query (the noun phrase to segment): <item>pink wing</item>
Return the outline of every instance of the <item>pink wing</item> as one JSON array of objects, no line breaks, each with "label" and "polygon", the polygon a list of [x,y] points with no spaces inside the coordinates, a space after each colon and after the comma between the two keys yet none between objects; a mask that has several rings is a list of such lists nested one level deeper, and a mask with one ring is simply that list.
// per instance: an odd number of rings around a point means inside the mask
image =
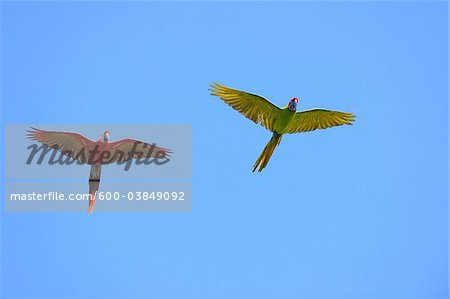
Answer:
[{"label": "pink wing", "polygon": [[130,159],[137,158],[147,158],[160,157],[158,158],[170,157],[172,150],[164,148],[145,142],[133,139],[123,139],[118,141],[110,143],[110,155],[111,159],[107,163],[118,162],[124,162]]},{"label": "pink wing", "polygon": [[63,154],[84,163],[86,162],[90,149],[94,146],[94,142],[78,133],[53,131],[47,131],[38,129],[31,127],[31,129],[27,131],[27,136],[29,139],[37,141],[49,147],[54,147]]}]

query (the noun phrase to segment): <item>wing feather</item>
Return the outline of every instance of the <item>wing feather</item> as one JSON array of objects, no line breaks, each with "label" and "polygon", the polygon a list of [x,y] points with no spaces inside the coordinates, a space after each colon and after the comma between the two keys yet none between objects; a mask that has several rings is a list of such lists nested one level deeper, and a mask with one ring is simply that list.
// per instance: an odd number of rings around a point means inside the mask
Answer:
[{"label": "wing feather", "polygon": [[140,158],[146,158],[157,157],[159,158],[170,157],[173,152],[172,150],[161,147],[145,142],[133,139],[123,139],[118,141],[110,143],[110,155],[111,159],[107,161],[110,163],[116,162],[118,163],[128,161],[129,159]]},{"label": "wing feather", "polygon": [[45,145],[56,149],[65,155],[84,163],[86,159],[86,153],[94,144],[94,142],[78,133],[67,132],[61,131],[50,131],[42,130],[31,127],[27,132],[27,136],[29,139],[37,141]]},{"label": "wing feather", "polygon": [[342,112],[330,110],[320,109],[313,109],[311,110],[301,111],[296,113],[294,117],[286,129],[285,133],[291,134],[292,133],[307,132],[312,131],[318,129],[324,129],[336,126],[347,125],[351,125],[355,118],[355,115],[352,113]]},{"label": "wing feather", "polygon": [[214,83],[210,85],[211,96],[217,96],[234,109],[241,113],[243,115],[257,124],[260,124],[270,131],[273,131],[273,125],[281,109],[263,97],[243,91],[238,90],[227,87],[218,83]]}]

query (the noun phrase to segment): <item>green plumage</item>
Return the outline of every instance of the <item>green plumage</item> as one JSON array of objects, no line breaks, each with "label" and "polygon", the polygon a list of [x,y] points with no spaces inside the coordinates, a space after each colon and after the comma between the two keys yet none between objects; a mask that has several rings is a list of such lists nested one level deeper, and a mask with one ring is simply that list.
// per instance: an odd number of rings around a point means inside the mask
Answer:
[{"label": "green plumage", "polygon": [[314,109],[296,112],[289,109],[289,104],[283,108],[278,107],[262,97],[257,95],[227,87],[218,83],[214,83],[210,86],[211,95],[218,96],[226,103],[252,121],[263,126],[274,134],[272,138],[256,161],[253,171],[259,167],[258,171],[262,171],[267,164],[275,148],[280,142],[283,134],[288,134],[312,131],[318,129],[325,129],[330,127],[344,125],[344,124],[351,125],[354,120],[355,115],[351,113],[322,109]]},{"label": "green plumage", "polygon": [[286,130],[289,125],[294,117],[296,112],[288,109],[288,106],[283,107],[285,108],[280,109],[274,123],[273,127],[273,131],[274,131],[281,134],[285,133]]}]

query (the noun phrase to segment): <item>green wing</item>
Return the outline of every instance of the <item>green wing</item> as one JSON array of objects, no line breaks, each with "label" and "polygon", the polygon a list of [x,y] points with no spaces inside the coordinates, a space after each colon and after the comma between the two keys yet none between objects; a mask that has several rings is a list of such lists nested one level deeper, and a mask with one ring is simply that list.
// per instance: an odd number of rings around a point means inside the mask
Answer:
[{"label": "green wing", "polygon": [[230,88],[217,83],[210,84],[211,95],[217,96],[230,106],[257,124],[259,123],[267,129],[273,132],[273,125],[281,109],[276,106],[264,98],[260,96]]},{"label": "green wing", "polygon": [[355,115],[351,113],[343,112],[321,109],[314,109],[310,110],[302,111],[296,113],[291,121],[287,127],[284,133],[292,133],[307,132],[312,131],[318,129],[325,129],[330,127],[339,126],[346,124],[348,125],[352,125],[351,121],[354,121]]}]

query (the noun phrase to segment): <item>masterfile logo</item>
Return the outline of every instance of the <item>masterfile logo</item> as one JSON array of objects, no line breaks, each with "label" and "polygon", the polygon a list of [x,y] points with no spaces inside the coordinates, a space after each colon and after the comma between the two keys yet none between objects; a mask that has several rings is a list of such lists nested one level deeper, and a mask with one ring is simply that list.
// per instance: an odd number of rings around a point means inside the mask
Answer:
[{"label": "masterfile logo", "polygon": [[[190,210],[192,154],[191,127],[179,125],[94,125],[90,126],[84,125],[7,125],[5,135],[6,158],[5,173],[6,206],[9,211],[86,210],[86,200],[89,214],[93,211],[97,201],[105,201],[109,204],[100,204],[100,210],[146,210],[155,211]],[[110,136],[118,136],[114,140]],[[99,137],[98,132],[104,132]],[[100,138],[94,140],[95,135]]]}]

